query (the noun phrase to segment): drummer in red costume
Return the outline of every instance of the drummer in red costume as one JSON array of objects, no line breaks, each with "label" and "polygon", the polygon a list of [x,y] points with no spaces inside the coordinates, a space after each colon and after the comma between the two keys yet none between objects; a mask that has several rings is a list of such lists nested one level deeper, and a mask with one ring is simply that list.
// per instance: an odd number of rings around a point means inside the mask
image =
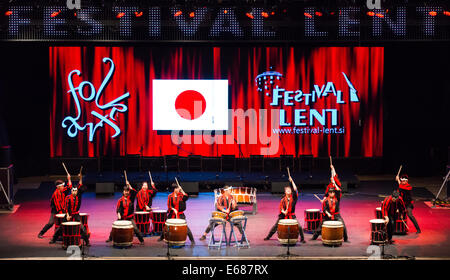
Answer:
[{"label": "drummer in red costume", "polygon": [[155,185],[152,181],[151,185],[151,189],[149,189],[148,184],[147,182],[143,182],[141,188],[138,193],[136,197],[137,200],[136,211],[150,211],[152,206],[152,201],[155,196],[157,192],[157,188],[156,190]]},{"label": "drummer in red costume", "polygon": [[[132,188],[129,182],[127,181],[125,186],[123,190],[123,196],[118,200],[116,209],[117,215],[118,220],[126,220],[131,221],[134,229],[134,232],[139,240],[141,244],[144,244],[144,240],[141,233],[137,227],[134,220],[134,202],[136,194],[136,190]],[[109,239],[105,242],[112,242],[112,230],[109,237]]]},{"label": "drummer in red costume", "polygon": [[336,191],[334,187],[329,187],[326,198],[323,199],[322,204],[323,218],[321,224],[313,235],[312,240],[316,240],[321,233],[322,227],[324,221],[339,221],[343,223],[344,229],[344,242],[349,242],[348,239],[347,230],[343,219],[340,214],[340,200],[336,195]]},{"label": "drummer in red costume", "polygon": [[396,176],[396,181],[397,181],[399,185],[399,189],[398,190],[402,199],[403,199],[404,203],[406,207],[406,211],[407,215],[416,228],[416,233],[420,235],[421,231],[417,221],[413,215],[412,211],[414,207],[413,204],[412,197],[411,192],[412,194],[412,186],[409,184],[408,179],[408,175],[404,174],[399,177],[400,176]]},{"label": "drummer in red costume", "polygon": [[[81,201],[82,193],[87,189],[82,183],[82,177],[79,173],[80,180],[79,181],[78,187],[72,187],[71,191],[71,195],[67,196],[65,199],[65,205],[66,215],[64,219],[65,222],[69,221],[73,221],[80,222],[81,218],[79,214],[79,210],[81,205]],[[85,242],[85,246],[90,246],[89,242],[89,238],[86,230],[83,224],[81,222],[80,229],[82,238]],[[58,237],[62,235],[62,227],[59,227],[57,231],[55,232],[50,244],[55,243]]]},{"label": "drummer in red costume", "polygon": [[65,199],[66,195],[65,193],[67,190],[72,188],[72,184],[70,175],[67,175],[67,185],[61,180],[55,181],[56,190],[54,192],[51,198],[51,214],[48,222],[42,229],[38,234],[38,238],[43,238],[43,235],[54,225],[55,221],[55,214],[61,214],[65,213]]},{"label": "drummer in red costume", "polygon": [[[186,209],[186,202],[189,198],[188,193],[187,195],[179,184],[173,183],[171,187],[175,190],[168,196],[167,207],[168,205],[167,215],[167,219],[182,219],[186,220],[184,212]],[[187,234],[189,238],[192,246],[195,242],[192,233],[189,227],[187,225]],[[157,241],[162,241],[164,237],[163,233]]]},{"label": "drummer in red costume", "polygon": [[[223,195],[222,195],[217,199],[216,206],[217,210],[227,214],[226,219],[227,220],[229,220],[229,214],[234,211],[238,210],[236,201],[232,195],[231,192],[231,186],[225,186]],[[200,238],[200,240],[204,240],[206,239],[206,235],[210,232],[213,226],[214,222],[210,222],[204,233]],[[233,224],[237,227],[241,234],[243,234],[242,224],[240,223],[235,223]]]},{"label": "drummer in red costume", "polygon": [[394,241],[392,240],[393,232],[395,228],[396,218],[400,218],[404,215],[405,211],[405,205],[402,198],[401,199],[400,194],[396,189],[391,196],[385,198],[385,199],[382,203],[382,215],[387,225],[388,243],[392,244]]},{"label": "drummer in red costume", "polygon": [[[269,240],[277,230],[280,219],[296,219],[295,210],[296,205],[298,198],[298,190],[296,185],[291,176],[289,174],[289,179],[290,185],[284,186],[285,193],[280,202],[279,209],[279,215],[277,220],[264,240]],[[299,231],[301,239],[300,242],[305,243],[304,237],[303,230],[299,222]]]}]

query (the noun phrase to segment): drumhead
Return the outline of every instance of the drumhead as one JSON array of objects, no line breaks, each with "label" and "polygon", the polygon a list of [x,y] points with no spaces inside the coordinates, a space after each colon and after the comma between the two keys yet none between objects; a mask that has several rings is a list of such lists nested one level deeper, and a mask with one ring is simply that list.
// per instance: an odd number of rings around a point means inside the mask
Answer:
[{"label": "drumhead", "polygon": [[213,217],[217,216],[220,217],[224,217],[228,216],[224,213],[219,211],[213,211],[211,215]]},{"label": "drumhead", "polygon": [[154,210],[151,212],[156,213],[165,213],[168,211],[166,210]]},{"label": "drumhead", "polygon": [[381,211],[381,207],[377,207],[376,210]]},{"label": "drumhead", "polygon": [[231,211],[230,215],[243,215],[244,213],[245,212],[241,210],[237,210],[232,212]]},{"label": "drumhead", "polygon": [[139,211],[135,212],[135,214],[140,215],[141,215],[149,214],[151,212],[143,211]]},{"label": "drumhead", "polygon": [[80,216],[88,216],[88,214],[86,213],[79,213]]},{"label": "drumhead", "polygon": [[283,225],[297,225],[298,223],[298,221],[294,219],[281,219],[278,223],[278,224]]},{"label": "drumhead", "polygon": [[377,224],[380,223],[385,223],[385,220],[381,219],[371,219],[370,222],[371,223]]},{"label": "drumhead", "polygon": [[66,214],[56,214],[55,216],[59,218],[64,218]]},{"label": "drumhead", "polygon": [[183,219],[170,219],[166,220],[166,225],[170,226],[171,225],[175,226],[176,225],[186,225],[186,221]]},{"label": "drumhead", "polygon": [[79,225],[82,223],[73,221],[71,222],[63,222],[62,225],[69,226]]},{"label": "drumhead", "polygon": [[309,212],[320,212],[320,209],[307,209],[304,211]]},{"label": "drumhead", "polygon": [[343,226],[342,222],[338,221],[324,221],[323,226],[332,228],[335,227],[341,227]]},{"label": "drumhead", "polygon": [[132,222],[127,220],[118,220],[113,223],[113,228],[128,228],[133,227]]}]

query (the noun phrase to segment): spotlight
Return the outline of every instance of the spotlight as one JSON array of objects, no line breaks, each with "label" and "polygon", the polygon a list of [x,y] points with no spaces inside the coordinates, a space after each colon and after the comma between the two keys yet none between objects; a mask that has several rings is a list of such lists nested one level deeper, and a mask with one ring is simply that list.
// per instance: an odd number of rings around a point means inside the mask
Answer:
[{"label": "spotlight", "polygon": [[384,15],[379,13],[377,13],[374,15],[380,18],[384,18]]},{"label": "spotlight", "polygon": [[5,14],[5,16],[10,16],[12,13],[12,11],[6,11]]},{"label": "spotlight", "polygon": [[310,14],[305,12],[304,15],[309,18],[310,18],[314,17]]},{"label": "spotlight", "polygon": [[316,16],[321,17],[323,15],[322,12],[316,11],[315,14]]},{"label": "spotlight", "polygon": [[429,14],[434,17],[435,16],[437,15],[437,12],[435,11],[430,11]]},{"label": "spotlight", "polygon": [[139,12],[135,12],[135,16],[137,17],[141,17],[143,14],[143,12],[141,11]]},{"label": "spotlight", "polygon": [[253,19],[254,19],[254,17],[252,13],[248,12],[245,14],[248,18]]},{"label": "spotlight", "polygon": [[372,17],[376,14],[374,12],[370,11],[366,13],[368,14],[367,15]]},{"label": "spotlight", "polygon": [[450,16],[450,11],[444,11],[443,14],[447,16]]},{"label": "spotlight", "polygon": [[262,12],[261,14],[264,18],[268,18],[269,16],[270,15],[266,12]]},{"label": "spotlight", "polygon": [[223,13],[226,14],[228,13],[228,10],[224,10]]},{"label": "spotlight", "polygon": [[126,14],[123,12],[121,12],[117,14],[116,18],[121,18]]},{"label": "spotlight", "polygon": [[190,12],[189,15],[191,18],[195,17],[195,13],[194,12]]},{"label": "spotlight", "polygon": [[176,17],[180,16],[182,13],[182,12],[183,11],[179,10],[173,15]]}]

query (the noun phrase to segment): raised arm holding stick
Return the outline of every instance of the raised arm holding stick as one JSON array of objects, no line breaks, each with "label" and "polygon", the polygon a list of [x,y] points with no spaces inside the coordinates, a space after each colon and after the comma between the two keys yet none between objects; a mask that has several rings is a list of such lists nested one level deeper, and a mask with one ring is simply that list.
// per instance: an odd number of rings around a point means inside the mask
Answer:
[{"label": "raised arm holding stick", "polygon": [[399,185],[401,182],[399,177],[400,175],[400,173],[402,169],[402,165],[400,165],[398,172],[395,178]]}]

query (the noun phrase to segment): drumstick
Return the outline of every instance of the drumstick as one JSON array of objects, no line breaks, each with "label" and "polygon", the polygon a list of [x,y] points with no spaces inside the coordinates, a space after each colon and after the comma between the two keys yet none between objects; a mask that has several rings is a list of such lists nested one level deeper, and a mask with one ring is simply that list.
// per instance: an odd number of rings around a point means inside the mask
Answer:
[{"label": "drumstick", "polygon": [[83,167],[84,166],[81,166],[79,174],[81,174]]},{"label": "drumstick", "polygon": [[402,165],[400,165],[400,167],[398,171],[397,176],[399,176],[402,168]]},{"label": "drumstick", "polygon": [[332,163],[332,157],[330,155],[330,166],[334,165]]},{"label": "drumstick", "polygon": [[151,182],[151,184],[153,184],[152,175],[151,177],[151,173],[152,172],[148,171]]},{"label": "drumstick", "polygon": [[153,209],[151,210],[155,209],[159,209],[161,207],[150,207],[150,209]]},{"label": "drumstick", "polygon": [[408,230],[409,230],[409,228],[401,216],[400,218]]},{"label": "drumstick", "polygon": [[176,177],[175,176],[175,180],[176,182],[178,187],[181,187]]},{"label": "drumstick", "polygon": [[291,177],[289,167],[287,167],[288,177]]},{"label": "drumstick", "polygon": [[62,164],[68,176],[69,175],[70,175],[63,161]]},{"label": "drumstick", "polygon": [[127,178],[127,174],[125,170],[124,169],[124,174],[126,182],[128,182]]},{"label": "drumstick", "polygon": [[318,200],[322,202],[322,201],[315,193],[314,195]]}]

